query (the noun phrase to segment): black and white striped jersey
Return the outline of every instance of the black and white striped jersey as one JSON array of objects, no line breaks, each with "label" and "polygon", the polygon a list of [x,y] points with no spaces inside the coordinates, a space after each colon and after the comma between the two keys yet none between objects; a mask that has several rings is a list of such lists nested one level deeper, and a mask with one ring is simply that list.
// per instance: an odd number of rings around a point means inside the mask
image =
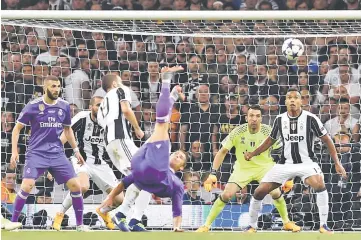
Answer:
[{"label": "black and white striped jersey", "polygon": [[121,87],[112,89],[106,94],[100,106],[98,114],[98,123],[105,129],[104,134],[105,144],[108,145],[112,141],[116,139],[128,139],[133,140],[131,130],[131,125],[122,112],[122,108],[120,102],[125,101],[131,102],[131,98],[130,89],[126,86],[122,85]]},{"label": "black and white striped jersey", "polygon": [[106,164],[105,160],[106,162],[109,158],[105,148],[104,137],[104,130],[98,123],[94,122],[91,118],[91,111],[81,111],[72,118],[72,128],[77,141],[80,152],[87,164],[96,164],[94,165]]},{"label": "black and white striped jersey", "polygon": [[271,132],[270,137],[275,140],[280,138],[283,144],[283,149],[279,163],[280,164],[289,163],[294,164],[311,162],[315,160],[314,147],[314,137],[321,137],[327,134],[327,131],[318,117],[308,111],[302,110],[301,114],[297,117],[290,117],[287,112],[282,114],[278,115],[274,123],[273,128]]}]

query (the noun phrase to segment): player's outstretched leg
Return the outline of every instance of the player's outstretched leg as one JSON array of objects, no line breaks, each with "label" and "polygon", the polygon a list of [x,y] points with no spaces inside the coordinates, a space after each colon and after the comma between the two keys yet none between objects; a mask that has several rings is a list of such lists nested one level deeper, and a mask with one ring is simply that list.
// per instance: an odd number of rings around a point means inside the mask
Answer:
[{"label": "player's outstretched leg", "polygon": [[290,221],[288,215],[287,206],[284,198],[279,188],[276,189],[269,193],[272,196],[274,204],[278,211],[282,219],[283,225],[283,230],[288,231],[296,232],[300,232],[301,231],[301,227],[297,226],[294,222]]},{"label": "player's outstretched leg", "polygon": [[333,234],[333,231],[327,226],[327,222],[329,209],[329,198],[327,190],[322,175],[318,174],[306,178],[304,181],[305,184],[308,185],[314,189],[317,195],[316,202],[319,211],[320,225],[320,230],[319,228],[320,233]]},{"label": "player's outstretched leg", "polygon": [[[71,192],[68,192],[68,193],[63,201],[61,205],[61,208],[59,212],[57,212],[52,226],[55,230],[60,231],[62,222],[64,217],[65,213],[69,210],[73,203],[72,202],[72,198]],[[77,177],[79,181],[81,188],[81,193],[84,194],[89,188],[89,176],[85,173],[79,173]]]},{"label": "player's outstretched leg", "polygon": [[70,191],[70,195],[72,199],[72,203],[75,214],[76,219],[77,231],[88,231],[88,229],[84,226],[83,225],[83,199],[80,185],[76,177],[69,179],[66,183],[66,184]]},{"label": "player's outstretched leg", "polygon": [[198,232],[207,232],[209,231],[212,224],[219,214],[221,213],[225,206],[231,199],[240,189],[240,188],[237,184],[233,183],[227,183],[227,184],[224,190],[217,200],[215,202],[213,205],[211,210],[207,217],[205,224],[195,231]]},{"label": "player's outstretched leg", "polygon": [[280,184],[276,183],[266,182],[262,182],[256,189],[251,200],[249,211],[250,217],[250,223],[248,227],[244,230],[244,232],[251,233],[255,233],[257,230],[257,225],[258,215],[260,211],[262,206],[262,202],[265,196],[272,191],[280,186]]}]

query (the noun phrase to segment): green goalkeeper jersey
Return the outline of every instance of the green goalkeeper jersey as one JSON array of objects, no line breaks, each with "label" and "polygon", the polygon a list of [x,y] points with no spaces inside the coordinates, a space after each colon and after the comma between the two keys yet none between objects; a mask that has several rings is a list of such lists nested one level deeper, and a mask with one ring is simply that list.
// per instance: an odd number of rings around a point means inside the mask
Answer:
[{"label": "green goalkeeper jersey", "polygon": [[276,143],[270,148],[261,154],[252,158],[249,162],[244,159],[244,152],[252,152],[261,145],[261,144],[269,135],[272,129],[269,125],[262,124],[258,133],[252,134],[249,132],[248,123],[239,126],[232,130],[230,134],[222,141],[222,146],[229,150],[235,147],[237,160],[235,164],[234,168],[239,168],[243,170],[249,170],[258,168],[262,167],[266,167],[270,165],[274,165],[274,162],[271,156],[272,149],[279,148],[278,143]]}]

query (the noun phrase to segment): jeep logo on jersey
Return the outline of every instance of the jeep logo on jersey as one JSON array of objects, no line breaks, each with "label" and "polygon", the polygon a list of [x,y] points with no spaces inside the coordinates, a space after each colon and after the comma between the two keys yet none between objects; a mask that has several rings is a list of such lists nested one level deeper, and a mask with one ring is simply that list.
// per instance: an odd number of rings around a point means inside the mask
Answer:
[{"label": "jeep logo on jersey", "polygon": [[304,136],[292,135],[294,134],[288,134],[285,138],[286,141],[295,142],[300,142],[304,140],[305,139]]},{"label": "jeep logo on jersey", "polygon": [[89,137],[84,139],[86,141],[90,141],[92,143],[102,143],[104,141],[103,138],[98,137],[94,136],[95,137],[90,136]]}]

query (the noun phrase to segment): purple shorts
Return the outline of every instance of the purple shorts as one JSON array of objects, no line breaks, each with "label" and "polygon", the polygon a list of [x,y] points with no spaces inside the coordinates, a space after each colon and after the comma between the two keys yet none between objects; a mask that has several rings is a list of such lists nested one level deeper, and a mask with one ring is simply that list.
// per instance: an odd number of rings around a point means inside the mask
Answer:
[{"label": "purple shorts", "polygon": [[72,178],[76,177],[75,171],[70,161],[66,158],[65,154],[61,154],[54,157],[44,156],[32,153],[27,153],[26,155],[25,164],[23,172],[23,178],[32,179],[36,180],[40,176],[47,170],[52,174],[58,184],[62,184],[65,183]]}]

